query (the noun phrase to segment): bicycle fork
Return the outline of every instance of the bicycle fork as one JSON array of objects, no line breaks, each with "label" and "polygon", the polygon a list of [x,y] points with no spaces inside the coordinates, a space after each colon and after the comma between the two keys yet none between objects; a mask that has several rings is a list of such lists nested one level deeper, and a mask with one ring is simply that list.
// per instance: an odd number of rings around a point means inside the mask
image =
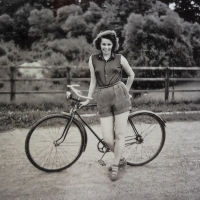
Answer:
[{"label": "bicycle fork", "polygon": [[62,134],[60,138],[55,141],[54,140],[54,145],[57,146],[59,146],[65,139],[67,135],[69,129],[73,120],[74,116],[73,115],[66,125]]}]

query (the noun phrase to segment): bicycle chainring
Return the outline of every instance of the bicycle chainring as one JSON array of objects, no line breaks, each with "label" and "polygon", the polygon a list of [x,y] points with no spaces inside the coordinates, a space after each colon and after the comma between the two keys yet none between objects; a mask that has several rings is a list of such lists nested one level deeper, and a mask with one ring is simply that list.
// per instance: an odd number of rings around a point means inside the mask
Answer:
[{"label": "bicycle chainring", "polygon": [[99,151],[99,152],[104,153],[106,152],[108,147],[101,143],[103,142],[100,142],[104,140],[102,138],[101,141],[98,142],[97,147]]}]

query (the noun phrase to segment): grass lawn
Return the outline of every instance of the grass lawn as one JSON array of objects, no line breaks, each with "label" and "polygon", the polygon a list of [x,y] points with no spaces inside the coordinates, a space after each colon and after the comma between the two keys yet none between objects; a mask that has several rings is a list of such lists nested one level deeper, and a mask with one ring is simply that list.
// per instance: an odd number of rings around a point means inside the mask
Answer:
[{"label": "grass lawn", "polygon": [[[16,100],[14,103],[10,103],[9,95],[1,95],[0,104],[0,131],[11,129],[17,127],[29,127],[36,121],[40,118],[48,114],[53,113],[58,113],[62,111],[69,111],[71,107],[69,102],[66,101],[65,93],[61,94],[53,94],[40,94],[20,95],[16,95]],[[143,94],[142,93],[140,97],[132,98],[133,111],[142,110],[149,110],[157,113],[162,112],[192,111],[200,111],[200,92],[176,92],[174,95],[174,100],[172,100],[172,94],[170,93],[168,101],[164,101],[164,92],[152,92]],[[200,114],[194,114],[190,115],[186,114],[181,115],[172,115],[164,116],[165,120],[171,121],[200,120]],[[175,89],[200,89],[200,85],[196,82],[191,83],[186,83],[175,86]],[[88,109],[81,109],[80,113],[84,114],[97,113],[97,108],[92,108]],[[88,122],[95,123],[95,122],[99,123],[99,119],[97,115],[97,117],[91,117],[87,119]],[[94,98],[93,103],[95,103],[96,95],[95,93]],[[82,93],[87,96],[87,91]],[[82,85],[81,90],[85,87]]]},{"label": "grass lawn", "polygon": [[[200,99],[200,91],[198,92],[174,92],[174,98],[173,100],[172,92],[169,93],[169,101],[195,101],[199,99]],[[143,102],[152,101],[164,101],[165,97],[165,96],[164,92],[151,92],[147,93],[143,93],[140,98],[135,99],[138,101],[145,101]],[[174,90],[200,90],[200,86],[199,82],[192,82],[190,83],[185,83],[174,86]],[[172,87],[169,88],[172,89]]]}]

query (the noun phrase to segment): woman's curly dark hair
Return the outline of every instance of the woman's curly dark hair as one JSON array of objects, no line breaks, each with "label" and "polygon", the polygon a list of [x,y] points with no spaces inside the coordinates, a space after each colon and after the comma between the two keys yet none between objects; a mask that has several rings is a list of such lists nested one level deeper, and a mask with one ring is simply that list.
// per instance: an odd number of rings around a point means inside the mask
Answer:
[{"label": "woman's curly dark hair", "polygon": [[113,44],[112,52],[117,51],[119,48],[119,40],[117,36],[115,31],[113,30],[107,30],[105,31],[101,31],[96,37],[93,42],[94,45],[97,50],[101,50],[101,39],[103,38],[111,40],[111,41]]}]

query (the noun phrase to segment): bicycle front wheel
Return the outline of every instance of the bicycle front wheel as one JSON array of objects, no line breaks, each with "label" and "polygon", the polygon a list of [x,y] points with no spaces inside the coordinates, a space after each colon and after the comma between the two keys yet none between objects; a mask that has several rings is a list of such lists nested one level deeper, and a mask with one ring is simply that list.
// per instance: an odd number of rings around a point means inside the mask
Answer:
[{"label": "bicycle front wheel", "polygon": [[128,165],[137,166],[143,165],[150,162],[151,161],[158,156],[158,155],[162,149],[165,141],[165,128],[163,123],[161,119],[156,115],[152,113],[146,112],[141,112],[139,113],[133,114],[129,116],[127,128],[127,132],[125,136],[125,143],[124,156],[126,160]]},{"label": "bicycle front wheel", "polygon": [[[50,115],[43,118],[36,123],[30,130],[27,136],[25,143],[25,151],[28,158],[31,163],[37,168],[43,171],[50,172],[57,172],[65,169],[69,167],[76,162],[82,153],[84,141],[84,137],[80,127],[74,119],[70,126],[68,131],[66,131],[66,127],[70,120],[71,116],[59,115]],[[62,135],[67,132],[65,140],[59,144],[56,142],[59,138],[63,138]]]}]

